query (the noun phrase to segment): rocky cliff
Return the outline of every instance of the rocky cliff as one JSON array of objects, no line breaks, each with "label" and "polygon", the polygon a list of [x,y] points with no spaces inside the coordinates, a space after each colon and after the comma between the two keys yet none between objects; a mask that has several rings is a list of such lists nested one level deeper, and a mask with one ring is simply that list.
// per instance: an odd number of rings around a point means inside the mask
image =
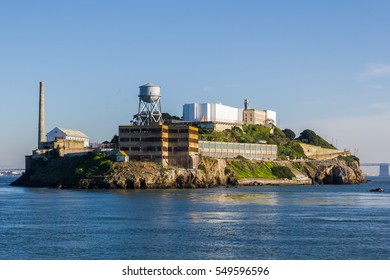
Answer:
[{"label": "rocky cliff", "polygon": [[314,184],[356,184],[360,183],[365,182],[365,178],[363,173],[357,161],[345,160],[337,158],[333,160],[321,161],[311,161],[312,168],[306,168],[307,175],[312,179]]},{"label": "rocky cliff", "polygon": [[106,174],[103,181],[106,187],[113,188],[138,189],[155,188],[189,188],[212,187],[237,183],[234,177],[225,174],[226,161],[221,159],[214,159],[212,160],[203,160],[198,169],[198,170],[168,167],[162,167],[158,164],[142,162],[116,163],[115,162],[113,171]]},{"label": "rocky cliff", "polygon": [[[231,160],[204,158],[196,170],[170,167],[163,167],[155,163],[147,162],[110,163],[100,161],[98,166],[85,166],[81,167],[73,161],[47,162],[42,165],[38,165],[26,172],[23,176],[13,183],[13,185],[23,186],[69,188],[90,188],[133,189],[162,188],[203,188],[227,185],[239,185],[238,171],[233,168],[232,161],[240,161],[237,159]],[[278,162],[272,162],[272,166],[282,166],[291,170],[296,177],[301,179],[307,178],[306,182],[311,182],[315,184],[354,184],[364,182],[364,176],[357,161],[335,159],[326,161]],[[243,159],[246,163],[245,168],[253,169],[257,166],[267,165],[263,162],[254,162]],[[258,179],[262,179],[261,174],[253,176]],[[91,159],[92,165],[96,161],[96,157]],[[287,179],[283,179],[285,183],[289,184]],[[282,178],[273,176],[268,178]],[[76,161],[83,162],[80,158]]]}]

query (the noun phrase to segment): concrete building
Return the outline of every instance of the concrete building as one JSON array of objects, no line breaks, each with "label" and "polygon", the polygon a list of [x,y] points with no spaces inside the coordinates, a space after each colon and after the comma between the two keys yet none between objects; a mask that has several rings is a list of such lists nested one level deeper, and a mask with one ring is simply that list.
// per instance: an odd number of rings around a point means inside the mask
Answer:
[{"label": "concrete building", "polygon": [[204,156],[207,156],[217,158],[234,158],[238,156],[244,157],[248,159],[261,160],[277,160],[277,145],[263,144],[238,143],[224,142],[199,141],[199,153]]},{"label": "concrete building", "polygon": [[220,104],[208,103],[192,103],[183,105],[183,121],[190,123],[193,123],[200,128],[203,128],[219,130],[229,129],[233,126],[239,126],[243,124],[255,124],[266,125],[271,123],[276,126],[276,111],[252,109],[249,106],[249,102],[246,98],[245,102],[244,109],[232,107]]},{"label": "concrete building", "polygon": [[119,126],[119,149],[127,154],[130,160],[147,161],[155,162],[165,166],[172,166],[188,168],[195,168],[199,162],[199,154],[217,158],[233,158],[240,156],[250,159],[265,160],[273,160],[277,158],[277,145],[233,143],[199,141],[198,128],[222,130],[247,123],[256,124],[269,124],[269,122],[276,124],[276,113],[272,111],[266,111],[250,109],[248,100],[245,101],[245,109],[236,108],[217,103],[193,103],[183,105],[183,120],[177,123],[172,122],[168,125],[160,122],[161,117],[157,118],[151,113],[156,112],[160,114],[161,110],[155,111],[155,101],[160,102],[160,87],[152,84],[147,84],[140,87],[140,102],[139,111],[132,125],[125,125]]},{"label": "concrete building", "polygon": [[55,139],[71,140],[78,141],[82,141],[84,147],[89,147],[89,137],[82,132],[78,130],[66,129],[57,127],[52,130],[46,135],[48,143],[49,142],[53,142],[57,140]]},{"label": "concrete building", "polygon": [[128,155],[130,160],[150,161],[159,163],[164,166],[174,166],[188,168],[193,168],[197,162],[196,157],[198,153],[198,130],[196,127],[179,125],[177,126],[168,126],[161,123],[157,123],[145,126],[139,126],[127,125],[119,126],[119,148]]},{"label": "concrete building", "polygon": [[158,123],[144,126],[137,126],[127,125],[119,126],[119,149],[123,151],[128,155],[130,160],[151,161],[156,162],[164,166],[168,165],[168,126]]},{"label": "concrete building", "polygon": [[52,150],[54,155],[61,156],[59,157],[70,156],[78,156],[83,155],[91,151],[92,150],[87,147],[86,148],[83,140],[64,139],[62,138],[56,138],[55,141],[47,142],[46,143],[46,148],[50,153],[50,150]]},{"label": "concrete building", "polygon": [[269,110],[246,109],[245,109],[243,111],[243,122],[246,124],[259,124],[264,125],[272,123],[272,124],[276,126],[276,112]]},{"label": "concrete building", "polygon": [[38,131],[38,149],[33,150],[31,155],[26,155],[25,160],[25,168],[26,170],[30,169],[33,163],[33,160],[46,158],[70,156],[76,156],[85,154],[92,151],[89,147],[89,138],[83,133],[77,130],[63,129],[57,127],[48,133],[45,140],[45,105],[44,82],[40,82],[39,99],[39,108]]},{"label": "concrete building", "polygon": [[245,99],[244,105],[243,116],[243,122],[246,124],[259,124],[264,125],[271,124],[271,123],[276,126],[276,112],[269,110],[264,110],[252,109],[250,108],[248,99]]},{"label": "concrete building", "polygon": [[250,159],[261,160],[273,160],[277,159],[277,145],[222,142],[199,141],[198,129],[192,126],[176,125],[168,126],[160,123],[147,126],[135,126],[129,125],[119,126],[119,148],[127,154],[130,160],[146,161],[150,161],[158,163],[164,166],[173,166],[187,168],[196,168],[199,162],[199,155],[207,156],[217,158],[233,158],[240,156]]},{"label": "concrete building", "polygon": [[81,156],[86,154],[92,151],[92,149],[84,146],[84,141],[78,140],[68,140],[61,138],[57,138],[53,141],[41,142],[41,149],[36,149],[32,151],[32,155],[25,155],[25,168],[26,170],[30,169],[33,163],[33,160],[41,159],[45,158],[62,157]]},{"label": "concrete building", "polygon": [[177,125],[179,126],[169,126],[168,131],[168,157],[169,165],[173,166],[182,167],[192,168],[198,165],[198,141],[199,137],[198,132],[198,128],[191,126]]},{"label": "concrete building", "polygon": [[243,122],[246,124],[260,124],[264,125],[266,122],[267,118],[266,111],[253,109],[244,109],[243,112]]},{"label": "concrete building", "polygon": [[57,138],[53,141],[49,141],[42,143],[43,147],[40,149],[33,150],[32,155],[32,159],[37,159],[46,157],[47,158],[57,157],[72,156],[80,156],[92,151],[92,149],[84,146],[84,141],[80,140],[72,140],[60,138]]}]

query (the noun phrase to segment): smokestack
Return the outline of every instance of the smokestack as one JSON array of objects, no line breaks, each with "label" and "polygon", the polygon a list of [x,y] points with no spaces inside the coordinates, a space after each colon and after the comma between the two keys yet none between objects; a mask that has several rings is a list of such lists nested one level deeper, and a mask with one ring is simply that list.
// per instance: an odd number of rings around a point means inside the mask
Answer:
[{"label": "smokestack", "polygon": [[44,144],[45,140],[45,125],[44,106],[44,83],[42,80],[40,83],[40,87],[39,106],[39,115],[38,134],[38,149],[40,149],[44,148],[43,142]]}]

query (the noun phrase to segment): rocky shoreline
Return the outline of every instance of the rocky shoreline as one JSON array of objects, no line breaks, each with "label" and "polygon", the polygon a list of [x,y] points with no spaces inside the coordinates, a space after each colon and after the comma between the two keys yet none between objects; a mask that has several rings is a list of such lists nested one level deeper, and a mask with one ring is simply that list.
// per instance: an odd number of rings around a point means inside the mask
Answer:
[{"label": "rocky shoreline", "polygon": [[[187,169],[171,167],[166,167],[150,162],[138,162],[114,163],[104,171],[98,170],[94,173],[88,173],[88,176],[83,173],[77,176],[71,175],[70,172],[63,174],[58,170],[66,168],[57,162],[51,163],[36,167],[28,171],[11,184],[17,186],[44,187],[90,189],[147,189],[158,188],[162,189],[171,188],[206,188],[222,186],[257,185],[287,185],[358,184],[366,181],[357,161],[338,159],[323,161],[273,161],[273,165],[289,167],[295,177],[291,179],[281,178],[240,178],[238,172],[232,168],[232,162],[239,160],[215,159],[203,159],[198,169]],[[258,161],[249,161],[254,167],[265,163]]]}]

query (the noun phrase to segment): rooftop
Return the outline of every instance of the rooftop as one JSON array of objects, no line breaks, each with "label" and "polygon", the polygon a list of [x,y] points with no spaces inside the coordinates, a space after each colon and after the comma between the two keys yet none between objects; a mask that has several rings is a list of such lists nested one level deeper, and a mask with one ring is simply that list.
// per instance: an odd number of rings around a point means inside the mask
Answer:
[{"label": "rooftop", "polygon": [[90,138],[87,135],[82,132],[78,130],[69,129],[63,128],[59,128],[57,127],[53,130],[59,130],[66,134],[68,136],[79,137],[86,138]]}]

